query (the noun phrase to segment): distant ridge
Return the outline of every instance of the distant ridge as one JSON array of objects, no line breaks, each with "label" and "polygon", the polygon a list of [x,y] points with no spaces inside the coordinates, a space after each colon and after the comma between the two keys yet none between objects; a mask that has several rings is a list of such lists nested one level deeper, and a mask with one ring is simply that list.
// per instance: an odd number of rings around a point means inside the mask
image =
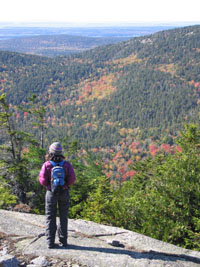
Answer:
[{"label": "distant ridge", "polygon": [[22,53],[53,57],[63,55],[67,55],[76,53],[91,49],[96,47],[115,43],[129,39],[128,37],[112,37],[98,38],[82,36],[67,35],[62,34],[58,35],[44,35],[28,37],[22,37],[14,39],[0,40],[0,50],[5,51],[19,52]]},{"label": "distant ridge", "polygon": [[0,39],[11,39],[21,37],[35,36],[46,35],[58,35],[62,34],[78,36],[93,37],[102,37],[100,38],[109,37],[132,37],[144,35],[148,34],[152,34],[158,31],[179,27],[175,25],[160,25],[154,24],[150,25],[134,24],[136,25],[128,24],[109,24],[111,25],[103,24],[84,24],[86,25],[71,24],[67,25],[63,24],[53,24],[47,25],[49,24],[43,25],[35,24],[28,26],[23,24],[18,26],[14,25],[6,26],[0,23]]}]

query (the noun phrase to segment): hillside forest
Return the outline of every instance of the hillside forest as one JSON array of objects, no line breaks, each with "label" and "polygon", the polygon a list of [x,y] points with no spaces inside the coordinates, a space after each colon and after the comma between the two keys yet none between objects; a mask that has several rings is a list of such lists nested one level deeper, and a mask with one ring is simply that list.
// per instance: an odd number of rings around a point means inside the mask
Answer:
[{"label": "hillside forest", "polygon": [[200,227],[199,206],[200,191],[199,186],[199,136],[200,70],[199,54],[200,26],[191,26],[161,32],[143,37],[139,37],[123,42],[93,49],[74,55],[51,58],[4,51],[0,51],[0,79],[1,83],[0,110],[0,134],[1,138],[0,175],[0,208],[10,209],[44,214],[44,189],[38,184],[38,174],[49,144],[56,140],[60,141],[65,149],[65,156],[73,163],[78,181],[70,190],[71,198],[70,218],[81,218],[128,229],[168,242],[188,248],[199,250]]}]

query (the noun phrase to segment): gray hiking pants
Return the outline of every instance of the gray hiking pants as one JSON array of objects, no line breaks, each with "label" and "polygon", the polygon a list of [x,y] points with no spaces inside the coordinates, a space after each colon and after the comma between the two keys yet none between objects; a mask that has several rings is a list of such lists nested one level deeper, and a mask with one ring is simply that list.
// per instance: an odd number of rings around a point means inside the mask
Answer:
[{"label": "gray hiking pants", "polygon": [[48,246],[54,244],[57,227],[56,221],[57,211],[57,207],[58,205],[59,213],[59,217],[60,219],[58,225],[58,236],[59,240],[62,244],[67,245],[68,229],[68,219],[69,199],[69,190],[67,189],[57,195],[48,190],[46,191],[45,202],[46,225],[46,233]]}]

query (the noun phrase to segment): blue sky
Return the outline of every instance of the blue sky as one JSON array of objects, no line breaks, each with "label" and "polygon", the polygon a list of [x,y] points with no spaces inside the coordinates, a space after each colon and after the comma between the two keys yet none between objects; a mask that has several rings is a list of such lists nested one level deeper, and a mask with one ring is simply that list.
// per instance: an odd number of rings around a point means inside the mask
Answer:
[{"label": "blue sky", "polygon": [[55,22],[94,23],[137,22],[187,22],[196,21],[200,22],[200,0],[155,0],[76,0],[1,0],[1,11],[0,22]]}]

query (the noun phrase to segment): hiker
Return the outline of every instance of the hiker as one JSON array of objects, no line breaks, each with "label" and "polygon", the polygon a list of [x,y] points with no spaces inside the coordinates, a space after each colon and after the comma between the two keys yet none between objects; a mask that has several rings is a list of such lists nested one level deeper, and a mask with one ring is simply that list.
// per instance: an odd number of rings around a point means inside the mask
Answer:
[{"label": "hiker", "polygon": [[[49,152],[46,156],[46,161],[43,165],[40,171],[39,176],[39,180],[40,184],[46,188],[45,203],[46,225],[46,232],[48,248],[55,248],[55,241],[56,229],[58,236],[60,242],[63,247],[67,247],[68,227],[68,220],[69,198],[69,187],[74,183],[76,179],[74,171],[72,166],[69,162],[64,160],[65,158],[62,152],[62,145],[58,142],[53,142],[49,148]],[[52,177],[55,166],[56,164],[60,169],[59,173],[64,169],[65,176],[64,178],[64,182],[55,189],[52,183],[53,180]],[[57,211],[57,202],[58,204],[59,213],[59,217],[58,230],[57,227],[56,221]]]}]

